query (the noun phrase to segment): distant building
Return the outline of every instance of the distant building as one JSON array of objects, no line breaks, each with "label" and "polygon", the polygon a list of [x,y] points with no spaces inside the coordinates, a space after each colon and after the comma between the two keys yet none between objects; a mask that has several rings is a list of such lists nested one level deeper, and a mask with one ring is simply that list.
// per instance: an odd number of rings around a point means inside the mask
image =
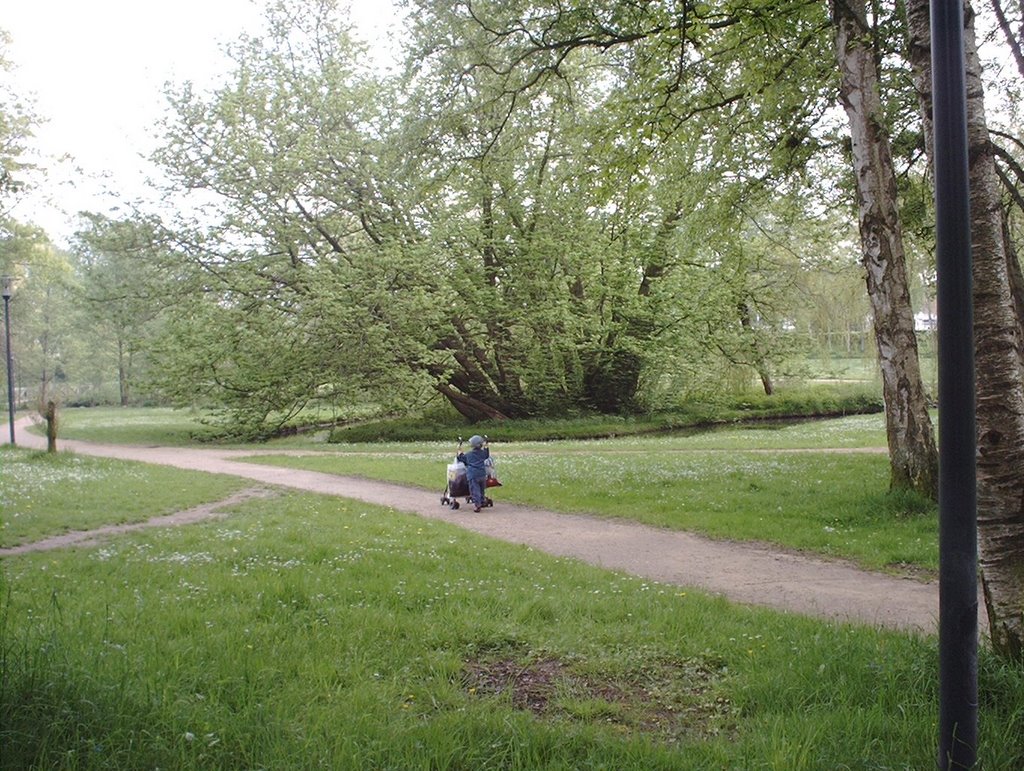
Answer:
[{"label": "distant building", "polygon": [[914,314],[915,326],[915,331],[927,331],[934,332],[937,328],[937,307],[935,299],[927,299],[924,304],[924,309]]}]

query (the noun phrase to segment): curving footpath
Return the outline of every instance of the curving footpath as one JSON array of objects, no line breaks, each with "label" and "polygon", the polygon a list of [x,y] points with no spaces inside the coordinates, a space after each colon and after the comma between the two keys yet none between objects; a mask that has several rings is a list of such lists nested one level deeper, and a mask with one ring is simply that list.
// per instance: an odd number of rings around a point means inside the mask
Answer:
[{"label": "curving footpath", "polygon": [[[711,540],[700,536],[616,520],[559,513],[499,502],[477,515],[468,507],[453,511],[439,504],[438,492],[350,477],[241,462],[235,458],[253,456],[253,451],[108,445],[61,439],[59,450],[238,476],[264,484],[360,500],[446,522],[483,535],[528,546],[552,555],[577,559],[608,569],[621,571],[663,583],[701,589],[737,602],[828,619],[931,634],[938,630],[938,585],[861,570],[848,564],[779,550],[764,545]],[[26,431],[32,418],[21,418],[16,436],[18,445],[45,450],[45,438]]]}]

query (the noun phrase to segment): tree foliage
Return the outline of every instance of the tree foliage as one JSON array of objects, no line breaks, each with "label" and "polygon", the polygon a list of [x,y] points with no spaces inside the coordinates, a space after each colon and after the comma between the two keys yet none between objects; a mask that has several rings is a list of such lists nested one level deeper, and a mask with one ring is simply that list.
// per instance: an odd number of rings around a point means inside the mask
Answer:
[{"label": "tree foliage", "polygon": [[[245,431],[265,431],[314,399],[420,405],[440,395],[470,419],[642,407],[698,389],[714,390],[734,375],[772,390],[795,349],[818,334],[862,341],[864,302],[823,299],[823,287],[849,295],[853,242],[832,232],[849,219],[851,179],[846,133],[834,110],[837,80],[827,9],[820,3],[755,0],[721,7],[677,3],[409,2],[406,70],[389,76],[373,72],[340,7],[330,0],[307,0],[301,4],[270,3],[265,30],[231,46],[234,65],[218,88],[203,92],[186,83],[173,90],[159,161],[168,177],[167,198],[182,203],[176,216],[138,224],[154,247],[151,278],[169,313],[145,332],[158,335],[148,382],[176,402],[226,405]],[[888,10],[871,29],[902,200],[920,200],[920,133],[900,48],[903,26]],[[111,229],[84,252],[116,263]],[[809,313],[806,298],[821,298]]]},{"label": "tree foliage", "polygon": [[[384,79],[361,68],[362,51],[330,1],[299,8],[271,7],[266,35],[241,40],[232,50],[236,66],[223,87],[203,95],[186,85],[175,95],[161,160],[177,190],[189,190],[197,202],[189,217],[166,226],[195,289],[187,306],[206,334],[161,346],[161,388],[178,399],[221,398],[251,409],[253,423],[300,408],[304,400],[323,392],[422,400],[437,392],[468,418],[526,416],[582,409],[629,410],[645,398],[644,384],[658,381],[680,340],[705,339],[690,349],[707,362],[733,362],[767,374],[787,350],[778,331],[786,315],[778,288],[764,290],[745,267],[759,248],[712,248],[708,233],[763,228],[744,206],[794,171],[801,141],[824,110],[822,99],[795,89],[784,107],[759,68],[746,66],[731,79],[701,55],[687,70],[708,72],[700,91],[657,79],[653,59],[675,46],[688,53],[697,29],[724,48],[749,47],[752,30],[783,28],[764,8],[745,20],[706,20],[682,33],[654,11],[613,17],[617,31],[602,42],[587,29],[563,40],[564,55],[537,68],[514,34],[498,36],[465,5],[451,13],[419,4],[408,73]],[[708,133],[714,90],[737,95],[715,109],[739,103],[728,126],[762,136],[745,151],[730,151],[723,132]],[[642,78],[654,78],[666,98],[653,114],[634,115]],[[792,6],[802,44],[810,46],[821,20],[804,5]],[[553,17],[560,35],[598,17]],[[772,75],[794,79],[807,70],[790,63]],[[649,52],[620,46],[629,38],[648,40]],[[780,161],[776,138],[781,131],[793,136]],[[274,366],[259,365],[274,350]]]},{"label": "tree foliage", "polygon": [[[118,402],[124,407],[134,401],[136,384],[142,379],[140,372],[147,364],[147,348],[160,329],[164,317],[173,310],[177,297],[177,289],[168,279],[166,271],[173,264],[158,240],[159,229],[153,221],[140,217],[117,219],[97,214],[84,214],[84,228],[77,233],[75,249],[79,299],[85,310],[84,321],[94,336],[93,355],[105,365],[112,361],[117,375]],[[98,381],[103,379],[97,370]]]},{"label": "tree foliage", "polygon": [[[10,218],[10,209],[18,194],[25,186],[27,174],[33,166],[27,156],[27,144],[37,120],[31,105],[26,99],[11,88],[7,77],[0,77],[0,233],[7,238],[13,235],[13,228]],[[7,50],[10,44],[10,35],[0,28],[0,76],[9,72],[13,65],[7,57]]]}]

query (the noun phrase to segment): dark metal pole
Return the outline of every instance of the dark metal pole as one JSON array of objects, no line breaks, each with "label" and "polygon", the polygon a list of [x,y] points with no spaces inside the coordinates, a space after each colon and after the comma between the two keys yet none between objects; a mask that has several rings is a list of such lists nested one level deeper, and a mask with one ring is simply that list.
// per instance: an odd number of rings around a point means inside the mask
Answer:
[{"label": "dark metal pole", "polygon": [[939,547],[940,551],[939,686],[939,769],[973,768],[977,758],[978,710],[977,673],[978,635],[975,388],[967,124],[962,0],[931,0],[931,13],[938,300],[939,316]]},{"label": "dark metal pole", "polygon": [[11,296],[9,283],[5,280],[3,288],[4,312],[5,319],[6,357],[9,421],[10,443],[15,445],[15,422],[13,376],[13,369],[11,347],[9,301]]}]

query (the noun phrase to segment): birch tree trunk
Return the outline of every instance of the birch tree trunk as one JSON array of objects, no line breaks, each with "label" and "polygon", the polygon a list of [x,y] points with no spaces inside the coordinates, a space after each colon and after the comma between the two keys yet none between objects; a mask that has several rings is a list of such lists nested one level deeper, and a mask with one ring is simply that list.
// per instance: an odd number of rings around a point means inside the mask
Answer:
[{"label": "birch tree trunk", "polygon": [[[1011,238],[1009,220],[1010,212],[1005,205],[1002,210],[1002,238],[1007,270],[1009,289],[1013,304],[1017,327],[1016,334],[1018,342],[1018,356],[1022,379],[1024,379],[1024,276],[1014,243]],[[1006,182],[997,165],[996,172],[1004,191],[1006,190]]]},{"label": "birch tree trunk", "polygon": [[[974,31],[974,12],[968,1],[964,11],[971,223],[972,228],[974,325],[978,446],[977,471],[979,560],[993,646],[1000,655],[1017,660],[1024,654],[1024,386],[1020,363],[1019,326],[1010,284],[1004,237],[1000,187],[987,127],[981,71]],[[932,134],[931,44],[928,0],[908,0],[909,52],[928,135]]]},{"label": "birch tree trunk", "polygon": [[896,181],[878,86],[878,75],[867,22],[864,0],[831,0],[836,55],[841,75],[840,96],[850,123],[864,266],[883,383],[892,488],[910,488],[934,499],[937,495],[938,455],[921,377],[906,270],[902,230],[897,204]]}]

